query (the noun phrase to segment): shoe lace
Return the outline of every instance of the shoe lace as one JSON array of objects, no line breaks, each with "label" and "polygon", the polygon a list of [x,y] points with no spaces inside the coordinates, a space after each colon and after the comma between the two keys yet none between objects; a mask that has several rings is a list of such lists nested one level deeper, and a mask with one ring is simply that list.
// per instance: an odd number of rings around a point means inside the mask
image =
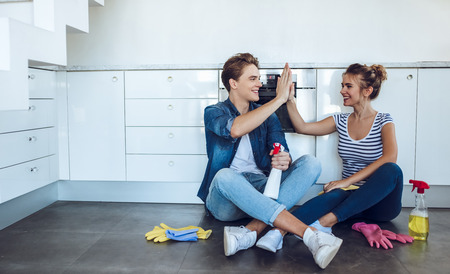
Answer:
[{"label": "shoe lace", "polygon": [[251,243],[252,240],[250,234],[248,234],[252,231],[250,231],[246,228],[243,226],[240,227],[246,229],[246,232],[241,234],[237,235],[238,244],[239,248],[248,248]]}]

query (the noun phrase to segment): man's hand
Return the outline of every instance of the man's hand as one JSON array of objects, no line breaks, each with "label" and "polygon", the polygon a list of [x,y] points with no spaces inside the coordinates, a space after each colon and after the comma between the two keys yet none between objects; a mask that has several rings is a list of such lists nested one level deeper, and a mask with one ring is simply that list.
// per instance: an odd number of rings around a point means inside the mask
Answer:
[{"label": "man's hand", "polygon": [[[291,161],[291,159],[289,153],[284,151],[281,151],[277,154],[272,156],[272,161],[271,163],[273,168],[275,168],[284,171],[288,169],[290,165]],[[273,149],[270,153],[271,156],[273,153]]]},{"label": "man's hand", "polygon": [[281,99],[284,104],[289,98],[290,92],[293,87],[294,87],[294,83],[292,81],[292,72],[290,68],[289,67],[288,63],[286,63],[282,73],[281,75],[277,80],[276,96]]}]

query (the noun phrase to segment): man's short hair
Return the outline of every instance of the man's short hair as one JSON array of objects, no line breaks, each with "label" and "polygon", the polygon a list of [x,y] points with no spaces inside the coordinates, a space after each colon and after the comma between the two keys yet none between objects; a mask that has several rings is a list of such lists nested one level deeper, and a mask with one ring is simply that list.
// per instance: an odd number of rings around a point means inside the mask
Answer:
[{"label": "man's short hair", "polygon": [[225,62],[221,76],[222,82],[226,89],[230,92],[230,87],[229,80],[231,79],[238,80],[242,74],[245,67],[252,64],[259,68],[259,63],[258,59],[249,53],[238,53],[230,58]]}]

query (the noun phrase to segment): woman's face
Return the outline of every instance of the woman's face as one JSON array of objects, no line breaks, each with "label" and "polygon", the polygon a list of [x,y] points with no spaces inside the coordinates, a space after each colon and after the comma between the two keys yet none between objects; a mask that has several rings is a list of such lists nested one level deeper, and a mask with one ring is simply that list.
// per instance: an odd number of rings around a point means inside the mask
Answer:
[{"label": "woman's face", "polygon": [[356,104],[360,103],[360,102],[363,98],[361,88],[358,81],[358,77],[360,77],[356,75],[346,74],[343,76],[343,80],[341,84],[342,87],[340,92],[343,97],[343,102],[344,106],[353,106]]}]

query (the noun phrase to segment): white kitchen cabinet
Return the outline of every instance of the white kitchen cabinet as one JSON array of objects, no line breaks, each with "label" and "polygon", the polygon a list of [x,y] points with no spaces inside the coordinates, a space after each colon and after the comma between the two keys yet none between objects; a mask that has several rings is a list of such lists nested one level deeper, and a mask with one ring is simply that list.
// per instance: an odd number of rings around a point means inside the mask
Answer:
[{"label": "white kitchen cabinet", "polygon": [[56,82],[55,80],[56,76],[56,72],[30,68],[28,76],[29,81],[29,98],[55,98],[56,88]]},{"label": "white kitchen cabinet", "polygon": [[56,156],[49,156],[51,157],[46,157],[20,164],[11,167],[0,169],[0,203],[5,202],[51,183],[50,168],[51,158]]},{"label": "white kitchen cabinet", "polygon": [[185,182],[201,182],[207,161],[203,114],[207,106],[218,102],[218,75],[216,70],[174,70],[172,71],[130,71],[125,73],[126,81],[125,93],[126,129],[127,181]]},{"label": "white kitchen cabinet", "polygon": [[206,154],[206,148],[205,131],[203,127],[127,127],[126,139],[127,141],[127,154],[138,154],[142,153],[157,154]]},{"label": "white kitchen cabinet", "polygon": [[0,157],[0,168],[2,168],[42,157],[44,157],[55,153],[55,151],[50,152],[50,134],[54,133],[49,127],[44,129],[30,130],[17,132],[6,134],[0,134],[0,150],[3,155],[7,155],[7,157]]},{"label": "white kitchen cabinet", "polygon": [[445,68],[441,69],[419,69],[418,94],[417,123],[416,161],[415,165],[416,169],[415,179],[424,181],[432,185],[450,185],[449,169],[450,163],[450,146],[448,141],[450,133],[450,124],[448,121],[448,104],[450,101],[450,69]]},{"label": "white kitchen cabinet", "polygon": [[[315,155],[315,151],[316,141],[314,136],[310,136],[294,133],[286,133],[285,136],[290,152],[292,159],[294,160],[306,154]],[[312,88],[310,89],[297,89],[297,96],[296,102],[298,111],[306,122],[316,121],[316,89]]]},{"label": "white kitchen cabinet", "polygon": [[126,99],[126,122],[127,126],[204,126],[203,115],[203,111],[206,106],[216,103],[218,99],[183,99],[176,98],[172,99]]},{"label": "white kitchen cabinet", "polygon": [[388,78],[382,85],[378,98],[373,101],[372,106],[380,112],[386,112],[390,113],[394,120],[398,149],[397,163],[401,168],[403,172],[404,184],[409,184],[409,179],[414,179],[415,161],[416,157],[414,147],[415,149],[416,141],[415,135],[416,131],[417,101],[417,69],[407,69],[387,69]]},{"label": "white kitchen cabinet", "polygon": [[50,71],[30,69],[29,85],[30,89],[29,110],[7,111],[2,111],[0,117],[0,204],[49,184],[57,180],[58,163],[54,160],[57,152],[56,146],[55,113],[55,104],[54,100],[55,92],[55,73]]},{"label": "white kitchen cabinet", "polygon": [[217,70],[161,70],[157,71],[128,71],[124,73],[127,80],[125,86],[126,94],[126,98],[195,98],[193,99],[210,98],[212,99],[217,98],[218,80]]},{"label": "white kitchen cabinet", "polygon": [[128,181],[145,181],[168,182],[201,182],[207,163],[207,155],[177,155],[173,154],[157,155],[148,155],[142,154],[140,155],[127,155],[127,175]]},{"label": "white kitchen cabinet", "polygon": [[29,99],[29,110],[2,111],[0,118],[0,133],[12,132],[17,131],[47,127],[51,127],[55,125],[55,103],[53,99]]},{"label": "white kitchen cabinet", "polygon": [[[334,114],[342,112],[351,112],[353,108],[344,107],[342,97],[339,92],[340,92],[342,79],[342,73],[346,70],[340,69],[319,69],[317,72],[317,121],[319,121]],[[316,137],[316,156],[320,161],[322,165],[322,173],[317,182],[324,184],[342,177],[342,161],[339,156],[337,151],[338,139],[337,131],[332,134]]]},{"label": "white kitchen cabinet", "polygon": [[104,71],[100,72],[67,72],[68,98],[68,115],[70,174],[70,180],[125,180],[125,135],[124,112],[124,79],[123,72],[113,71]]},{"label": "white kitchen cabinet", "polygon": [[[414,177],[415,143],[415,130],[417,79],[417,69],[387,69],[388,76],[388,80],[382,85],[379,97],[372,102],[372,106],[379,112],[387,112],[391,114],[395,123],[398,148],[398,153],[397,164],[402,168],[404,175],[404,182],[407,184],[409,179]],[[317,98],[317,120],[321,120],[331,115],[342,112],[353,112],[352,108],[343,106],[342,96],[340,93],[343,69],[318,69]],[[324,183],[341,178],[342,166],[342,162],[337,152],[338,136],[336,132],[330,135],[317,137],[317,141],[316,154],[322,164],[322,173],[319,179],[319,183]]]}]

